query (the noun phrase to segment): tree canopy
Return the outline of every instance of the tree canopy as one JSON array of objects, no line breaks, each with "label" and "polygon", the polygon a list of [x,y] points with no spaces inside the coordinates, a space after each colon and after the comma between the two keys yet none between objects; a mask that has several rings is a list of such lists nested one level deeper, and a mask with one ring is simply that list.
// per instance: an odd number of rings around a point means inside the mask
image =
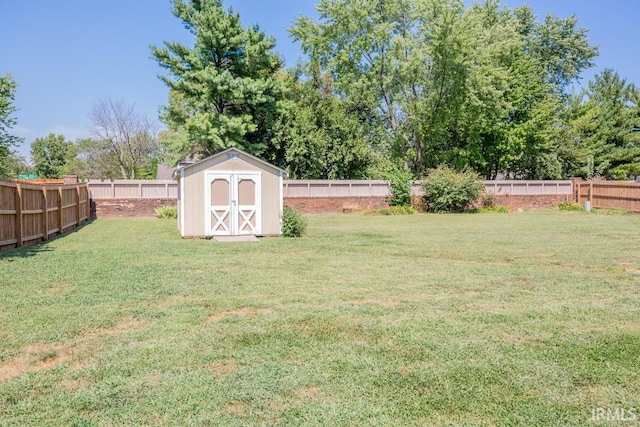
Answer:
[{"label": "tree canopy", "polygon": [[363,124],[360,112],[355,108],[334,95],[330,89],[331,81],[330,76],[318,76],[302,82],[296,72],[281,77],[285,80],[291,104],[279,117],[273,128],[272,147],[272,161],[287,169],[292,179],[349,179],[366,178],[371,160],[371,150],[367,141],[366,128]]},{"label": "tree canopy", "polygon": [[501,172],[523,177],[546,177],[560,173],[548,137],[567,88],[591,62],[598,50],[589,45],[585,30],[578,28],[576,18],[559,19],[549,16],[540,24],[528,7],[513,9],[501,8],[498,1],[489,1],[468,7],[460,0],[341,0],[321,0],[318,6],[320,22],[303,17],[296,21],[290,31],[314,65],[334,78],[336,95],[347,101],[366,105],[385,119],[392,153],[417,175],[443,163],[459,168],[471,167],[490,179]]},{"label": "tree canopy", "polygon": [[89,149],[94,159],[101,158],[100,163],[115,165],[120,174],[120,178],[127,179],[135,179],[143,169],[148,167],[158,152],[158,147],[155,127],[147,117],[136,112],[134,105],[127,105],[122,101],[109,98],[99,100],[94,104],[89,115],[95,140],[84,141],[84,145]]},{"label": "tree canopy", "polygon": [[22,138],[12,135],[9,131],[17,124],[17,120],[13,115],[18,109],[14,106],[15,96],[15,92],[18,86],[10,74],[4,76],[0,76],[0,177],[9,177],[13,175],[14,170],[14,160],[17,159],[11,148],[18,145],[22,142]]},{"label": "tree canopy", "polygon": [[399,184],[408,176],[420,177],[442,165],[458,170],[474,170],[485,178],[557,179],[570,176],[627,178],[640,175],[640,95],[636,87],[609,69],[598,75],[580,93],[573,93],[583,71],[591,67],[598,52],[575,17],[537,16],[529,6],[510,8],[495,0],[488,0],[467,6],[465,0],[318,0],[319,20],[299,17],[289,30],[307,58],[294,69],[285,70],[275,50],[275,42],[255,25],[245,28],[231,8],[225,9],[221,0],[173,0],[173,13],[193,36],[193,45],[168,42],[151,50],[156,61],[168,73],[161,78],[169,88],[169,98],[160,116],[169,129],[159,136],[164,153],[174,163],[186,157],[200,158],[234,146],[286,168],[294,178],[390,178]]},{"label": "tree canopy", "polygon": [[589,82],[587,88],[575,96],[567,107],[567,120],[570,129],[565,137],[572,150],[572,167],[568,170],[568,174],[590,178],[601,176],[622,179],[640,175],[640,90],[610,69],[606,69]]},{"label": "tree canopy", "polygon": [[71,141],[67,141],[63,135],[57,135],[53,133],[44,138],[37,138],[31,145],[31,158],[34,165],[34,169],[37,175],[42,178],[61,178],[70,171],[67,168],[67,164],[75,158],[77,153],[76,146]]}]

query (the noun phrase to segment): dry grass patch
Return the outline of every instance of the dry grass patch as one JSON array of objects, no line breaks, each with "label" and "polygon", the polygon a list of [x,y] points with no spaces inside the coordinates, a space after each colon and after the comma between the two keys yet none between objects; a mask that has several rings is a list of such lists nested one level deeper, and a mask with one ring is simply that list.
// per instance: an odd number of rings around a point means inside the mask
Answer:
[{"label": "dry grass patch", "polygon": [[39,343],[25,347],[15,356],[0,366],[0,382],[7,381],[24,374],[61,366],[65,366],[76,370],[81,368],[100,350],[105,336],[119,336],[138,331],[144,328],[148,322],[135,319],[131,317],[125,317],[116,323],[113,327],[90,330],[85,332],[75,340],[59,343]]},{"label": "dry grass patch", "polygon": [[0,382],[7,381],[24,374],[40,370],[49,369],[60,365],[73,366],[78,366],[81,362],[79,355],[79,351],[75,343],[61,344],[39,343],[39,344],[28,346],[17,356],[10,359],[5,363],[0,366]]},{"label": "dry grass patch", "polygon": [[361,299],[357,298],[355,299],[345,300],[344,303],[352,305],[379,305],[385,307],[394,307],[398,305],[399,301],[393,298],[375,299]]},{"label": "dry grass patch", "polygon": [[77,379],[65,379],[60,382],[60,387],[66,392],[71,393],[75,393],[82,390],[85,390],[95,383],[84,378],[79,378]]},{"label": "dry grass patch", "polygon": [[229,360],[220,360],[213,363],[204,366],[211,371],[214,377],[219,378],[226,378],[234,373],[238,370],[238,366],[235,361]]},{"label": "dry grass patch", "polygon": [[114,326],[106,328],[91,329],[86,331],[82,335],[83,338],[88,338],[106,336],[117,336],[124,335],[140,331],[141,330],[148,326],[149,322],[144,320],[137,319],[130,316],[128,316],[117,320]]},{"label": "dry grass patch", "polygon": [[240,401],[235,400],[230,402],[222,409],[222,413],[226,415],[232,415],[230,416],[245,418],[248,414],[248,410],[245,404]]},{"label": "dry grass patch", "polygon": [[258,316],[260,316],[273,313],[273,310],[268,308],[256,308],[244,307],[239,309],[230,311],[224,311],[217,313],[211,315],[207,317],[207,322],[217,322],[227,318],[236,317],[236,316],[247,319],[252,319]]},{"label": "dry grass patch", "polygon": [[320,391],[318,387],[308,387],[304,388],[300,388],[296,390],[296,393],[301,396],[307,398],[314,398],[318,395]]}]

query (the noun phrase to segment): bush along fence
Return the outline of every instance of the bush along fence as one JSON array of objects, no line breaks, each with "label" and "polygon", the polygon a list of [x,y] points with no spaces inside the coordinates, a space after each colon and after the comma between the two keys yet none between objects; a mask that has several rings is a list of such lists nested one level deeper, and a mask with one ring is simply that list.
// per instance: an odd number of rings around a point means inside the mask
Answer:
[{"label": "bush along fence", "polygon": [[[541,180],[537,181],[511,180],[498,180],[496,181],[481,181],[485,187],[484,192],[495,196],[495,204],[498,206],[504,206],[513,211],[520,209],[552,208],[563,202],[574,201],[573,188],[573,184],[571,180]],[[422,187],[422,181],[416,181],[413,185],[411,194],[412,200],[412,205],[420,209],[425,209],[424,190]]]},{"label": "bush along fence", "polygon": [[24,246],[43,241],[74,228],[89,219],[90,212],[89,187],[87,183],[60,185],[23,183],[19,182],[0,182],[0,251]]}]

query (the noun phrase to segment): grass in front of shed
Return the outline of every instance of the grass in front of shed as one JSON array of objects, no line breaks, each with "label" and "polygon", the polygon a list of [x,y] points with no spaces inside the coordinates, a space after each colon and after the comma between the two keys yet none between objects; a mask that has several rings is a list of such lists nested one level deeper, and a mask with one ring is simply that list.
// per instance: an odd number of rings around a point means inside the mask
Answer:
[{"label": "grass in front of shed", "polygon": [[525,213],[504,215],[310,216],[307,236],[299,239],[266,238],[257,243],[219,244],[208,240],[181,240],[172,221],[128,219],[96,221],[63,238],[41,245],[0,254],[0,424],[115,425],[127,424],[216,425],[599,425],[589,421],[593,408],[640,408],[640,254],[639,217],[589,215],[577,213]]}]

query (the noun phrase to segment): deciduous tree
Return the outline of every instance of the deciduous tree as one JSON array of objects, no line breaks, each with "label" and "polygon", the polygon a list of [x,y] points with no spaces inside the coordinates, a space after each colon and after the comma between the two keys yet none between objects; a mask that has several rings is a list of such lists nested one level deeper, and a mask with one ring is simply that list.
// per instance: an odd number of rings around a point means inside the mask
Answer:
[{"label": "deciduous tree", "polygon": [[0,76],[0,177],[7,177],[14,176],[12,162],[15,158],[15,154],[11,150],[12,147],[18,145],[22,142],[22,138],[12,135],[9,131],[17,124],[17,120],[13,115],[17,110],[14,104],[15,94],[18,84],[12,80],[12,75],[8,74],[4,76]]},{"label": "deciduous tree", "polygon": [[56,135],[52,133],[43,138],[37,138],[31,145],[31,159],[34,165],[35,172],[39,177],[46,178],[62,178],[67,172],[67,163],[76,157],[77,152],[75,144],[71,141],[67,141],[63,135]]},{"label": "deciduous tree", "polygon": [[356,107],[350,105],[338,98],[327,88],[331,86],[330,76],[317,76],[306,81],[301,81],[294,75],[285,76],[292,104],[274,125],[273,144],[278,156],[270,160],[285,167],[293,179],[359,179],[366,178],[371,158],[370,148],[367,142],[364,125],[358,118]]},{"label": "deciduous tree", "polygon": [[91,132],[99,144],[93,144],[91,148],[94,158],[98,151],[101,157],[105,156],[109,158],[108,162],[116,165],[122,179],[134,179],[140,170],[150,165],[158,150],[155,125],[146,116],[136,113],[133,105],[127,105],[122,101],[108,98],[97,101],[94,105],[89,115],[92,127]]},{"label": "deciduous tree", "polygon": [[549,15],[543,23],[538,22],[529,7],[509,9],[492,0],[466,8],[462,0],[321,0],[318,6],[320,20],[317,24],[307,17],[298,19],[291,30],[313,65],[334,78],[336,95],[350,103],[365,104],[386,120],[390,151],[417,174],[440,164],[448,164],[460,170],[470,166],[489,179],[502,172],[524,177],[545,177],[559,174],[559,163],[554,153],[555,146],[549,138],[568,85],[590,64],[598,50],[589,45],[585,30],[579,29],[575,17],[560,20]]}]

